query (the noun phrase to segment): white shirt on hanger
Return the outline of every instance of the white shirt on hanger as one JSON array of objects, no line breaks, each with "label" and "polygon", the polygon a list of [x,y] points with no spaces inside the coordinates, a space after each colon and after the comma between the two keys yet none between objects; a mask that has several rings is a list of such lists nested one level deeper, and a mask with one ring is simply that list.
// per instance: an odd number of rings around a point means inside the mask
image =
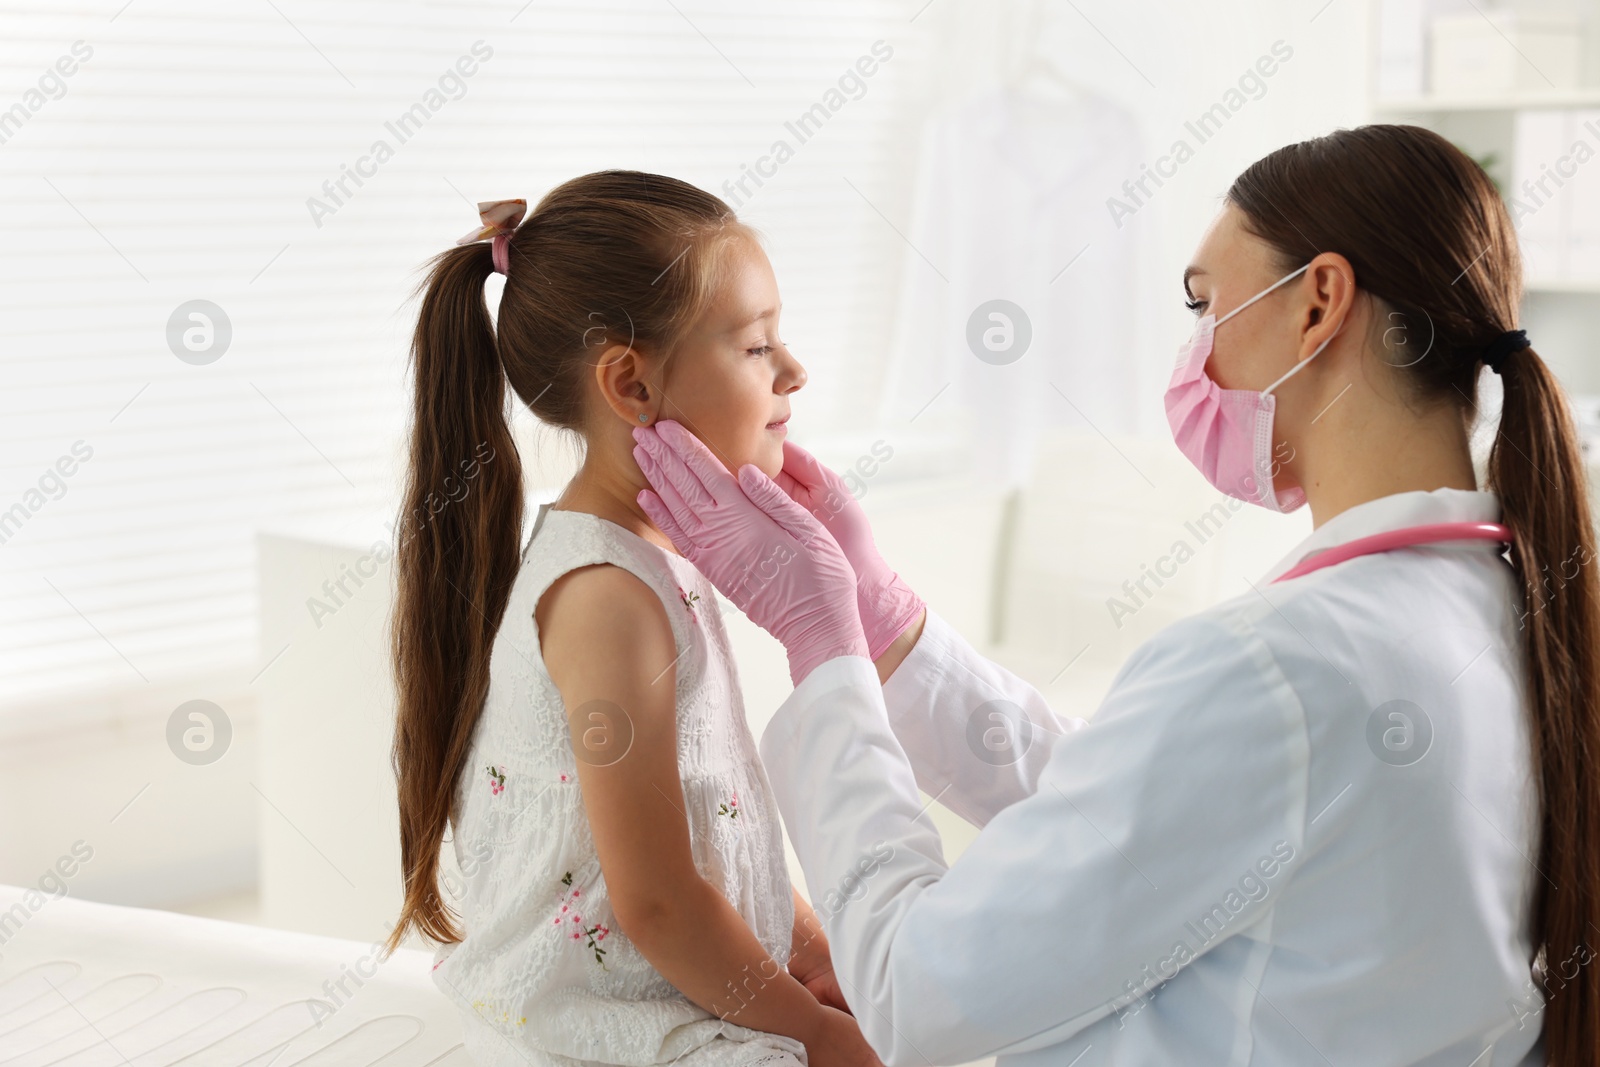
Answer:
[{"label": "white shirt on hanger", "polygon": [[[1033,443],[1041,427],[1085,428],[1085,417],[1104,434],[1133,433],[1139,385],[1133,335],[1136,245],[1130,231],[1118,232],[1110,226],[1104,202],[1139,172],[1140,137],[1136,123],[1124,108],[1093,95],[1065,101],[1011,87],[975,95],[928,120],[923,132],[895,333],[888,368],[886,420],[895,423],[914,417],[947,385],[940,404],[962,405],[975,422],[971,467],[982,481],[1020,487],[1031,475]],[[967,324],[980,305],[999,298],[1020,306],[1028,324],[980,318],[984,324],[1032,335],[1020,357],[1001,351],[980,359],[969,344]]]}]

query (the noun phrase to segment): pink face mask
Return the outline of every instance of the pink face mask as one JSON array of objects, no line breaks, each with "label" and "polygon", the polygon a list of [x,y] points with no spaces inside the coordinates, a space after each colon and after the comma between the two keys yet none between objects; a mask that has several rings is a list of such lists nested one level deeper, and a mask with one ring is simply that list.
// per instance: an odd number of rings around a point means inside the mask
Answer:
[{"label": "pink face mask", "polygon": [[1190,341],[1180,348],[1178,361],[1165,395],[1165,408],[1176,445],[1214,487],[1230,496],[1280,512],[1292,512],[1305,503],[1304,492],[1297,487],[1279,494],[1273,484],[1273,420],[1276,403],[1272,391],[1318,356],[1336,331],[1308,357],[1262,391],[1223,389],[1203,370],[1211,352],[1215,328],[1307,269],[1309,262],[1254,296],[1218,320],[1212,315],[1202,316]]}]

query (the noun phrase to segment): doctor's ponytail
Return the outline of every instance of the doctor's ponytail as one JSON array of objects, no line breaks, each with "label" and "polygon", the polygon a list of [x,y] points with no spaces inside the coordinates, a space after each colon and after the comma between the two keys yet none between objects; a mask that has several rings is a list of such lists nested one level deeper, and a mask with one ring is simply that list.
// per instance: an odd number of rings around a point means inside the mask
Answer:
[{"label": "doctor's ponytail", "polygon": [[1544,1049],[1553,1067],[1600,1063],[1600,968],[1588,966],[1600,949],[1600,589],[1585,467],[1564,390],[1536,350],[1512,338],[1522,291],[1522,269],[1515,230],[1501,197],[1483,168],[1439,134],[1417,126],[1367,125],[1284,147],[1249,167],[1226,196],[1245,216],[1244,226],[1274,249],[1285,272],[1330,249],[1348,258],[1360,288],[1380,300],[1427,350],[1402,368],[1419,402],[1454,404],[1468,424],[1476,415],[1486,356],[1503,389],[1498,430],[1488,461],[1486,487],[1498,493],[1505,523],[1516,535],[1509,558],[1523,590],[1517,638],[1523,646],[1531,760],[1539,804],[1530,936],[1543,963],[1534,970],[1544,998]]}]

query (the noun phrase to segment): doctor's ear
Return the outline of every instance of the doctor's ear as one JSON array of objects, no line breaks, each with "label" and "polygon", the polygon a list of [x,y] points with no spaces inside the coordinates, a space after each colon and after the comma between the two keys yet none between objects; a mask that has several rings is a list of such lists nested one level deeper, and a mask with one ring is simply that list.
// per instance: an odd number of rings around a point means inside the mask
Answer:
[{"label": "doctor's ear", "polygon": [[618,417],[632,425],[648,425],[659,419],[662,406],[657,359],[637,345],[613,344],[595,355],[593,364],[596,383],[603,401]]},{"label": "doctor's ear", "polygon": [[1323,252],[1314,257],[1308,265],[1303,287],[1307,300],[1302,338],[1303,356],[1330,341],[1333,335],[1343,332],[1355,312],[1357,289],[1354,269],[1345,257],[1335,252]]}]

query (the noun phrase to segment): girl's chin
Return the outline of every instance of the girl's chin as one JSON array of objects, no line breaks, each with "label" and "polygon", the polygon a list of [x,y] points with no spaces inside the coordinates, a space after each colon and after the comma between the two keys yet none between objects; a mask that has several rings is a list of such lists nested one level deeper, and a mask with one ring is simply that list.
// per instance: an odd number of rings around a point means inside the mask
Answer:
[{"label": "girl's chin", "polygon": [[741,465],[747,463],[760,469],[767,477],[775,479],[782,469],[783,459],[781,440],[775,437],[771,443],[763,443],[756,448],[742,461]]},{"label": "girl's chin", "polygon": [[775,480],[782,468],[782,458],[781,453],[774,457],[764,455],[757,459],[750,461],[768,477]]}]

